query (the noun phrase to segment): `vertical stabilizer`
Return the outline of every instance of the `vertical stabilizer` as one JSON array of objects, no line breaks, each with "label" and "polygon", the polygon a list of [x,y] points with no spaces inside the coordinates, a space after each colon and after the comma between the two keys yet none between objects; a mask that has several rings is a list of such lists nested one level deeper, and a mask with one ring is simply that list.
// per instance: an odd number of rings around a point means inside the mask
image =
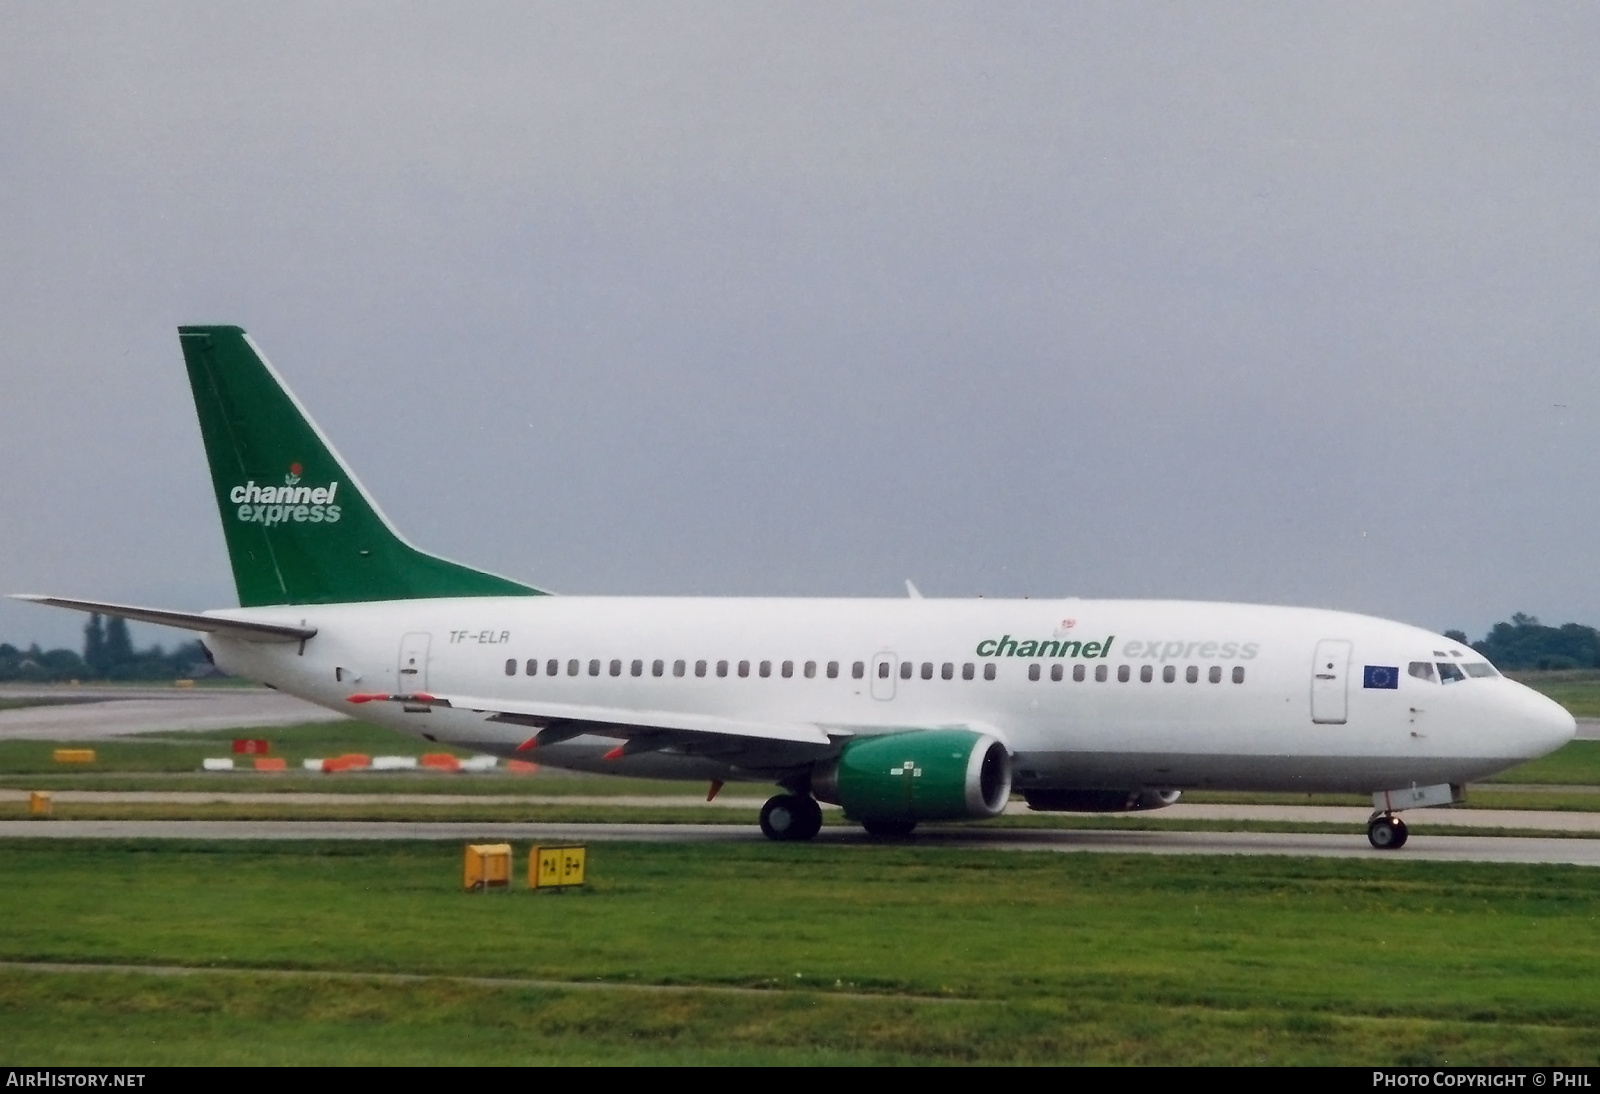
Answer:
[{"label": "vertical stabilizer", "polygon": [[541,595],[541,590],[419,551],[396,532],[243,330],[232,326],[182,326],[179,333],[241,606],[333,603],[445,597]]}]

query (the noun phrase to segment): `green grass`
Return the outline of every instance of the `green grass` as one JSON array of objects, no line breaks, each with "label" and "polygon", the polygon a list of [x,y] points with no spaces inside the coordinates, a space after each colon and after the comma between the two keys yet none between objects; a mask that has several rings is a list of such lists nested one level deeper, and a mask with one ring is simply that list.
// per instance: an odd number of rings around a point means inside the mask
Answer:
[{"label": "green grass", "polygon": [[[35,1063],[374,1062],[436,1063],[566,1061],[653,1062],[1567,1063],[1600,1064],[1600,871],[1575,868],[1405,862],[1002,853],[881,846],[599,844],[591,849],[591,887],[571,894],[461,894],[459,847],[435,844],[210,844],[0,841],[0,959],[532,978],[555,986],[350,982],[246,973],[174,979],[101,972],[47,974],[0,968],[0,1035],[11,1057]],[[763,988],[764,994],[584,990],[559,983]]]},{"label": "green grass", "polygon": [[1574,740],[1552,754],[1520,765],[1485,781],[1492,783],[1600,785],[1600,740]]}]

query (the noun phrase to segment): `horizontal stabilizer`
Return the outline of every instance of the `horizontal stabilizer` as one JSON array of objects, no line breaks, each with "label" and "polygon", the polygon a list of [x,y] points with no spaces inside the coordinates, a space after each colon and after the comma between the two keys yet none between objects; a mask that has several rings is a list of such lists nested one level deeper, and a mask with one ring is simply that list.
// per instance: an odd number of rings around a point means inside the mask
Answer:
[{"label": "horizontal stabilizer", "polygon": [[233,619],[209,614],[191,613],[94,601],[71,599],[32,594],[11,594],[13,599],[87,612],[120,617],[130,620],[187,630],[222,635],[253,642],[292,642],[303,641],[316,635],[316,628],[311,627]]}]

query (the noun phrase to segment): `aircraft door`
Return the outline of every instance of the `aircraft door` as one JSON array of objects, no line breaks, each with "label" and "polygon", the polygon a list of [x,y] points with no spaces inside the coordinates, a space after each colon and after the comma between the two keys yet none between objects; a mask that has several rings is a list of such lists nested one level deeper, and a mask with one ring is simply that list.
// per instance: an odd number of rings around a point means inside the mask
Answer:
[{"label": "aircraft door", "polygon": [[871,667],[871,693],[874,698],[880,700],[893,700],[895,693],[898,658],[891,652],[880,652],[874,656]]},{"label": "aircraft door", "polygon": [[430,634],[421,632],[405,634],[400,649],[396,691],[400,694],[413,694],[427,691],[427,668]]},{"label": "aircraft door", "polygon": [[1347,720],[1347,694],[1348,672],[1353,643],[1346,640],[1321,640],[1317,645],[1314,659],[1311,695],[1312,721],[1317,724],[1345,724]]}]

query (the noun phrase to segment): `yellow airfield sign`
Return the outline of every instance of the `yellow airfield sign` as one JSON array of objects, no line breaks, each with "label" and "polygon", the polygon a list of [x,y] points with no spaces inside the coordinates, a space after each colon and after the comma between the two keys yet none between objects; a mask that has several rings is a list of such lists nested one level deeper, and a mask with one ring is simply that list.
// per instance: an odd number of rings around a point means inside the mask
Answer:
[{"label": "yellow airfield sign", "polygon": [[535,846],[530,852],[529,867],[529,889],[572,887],[584,884],[586,868],[586,846],[539,847]]}]

